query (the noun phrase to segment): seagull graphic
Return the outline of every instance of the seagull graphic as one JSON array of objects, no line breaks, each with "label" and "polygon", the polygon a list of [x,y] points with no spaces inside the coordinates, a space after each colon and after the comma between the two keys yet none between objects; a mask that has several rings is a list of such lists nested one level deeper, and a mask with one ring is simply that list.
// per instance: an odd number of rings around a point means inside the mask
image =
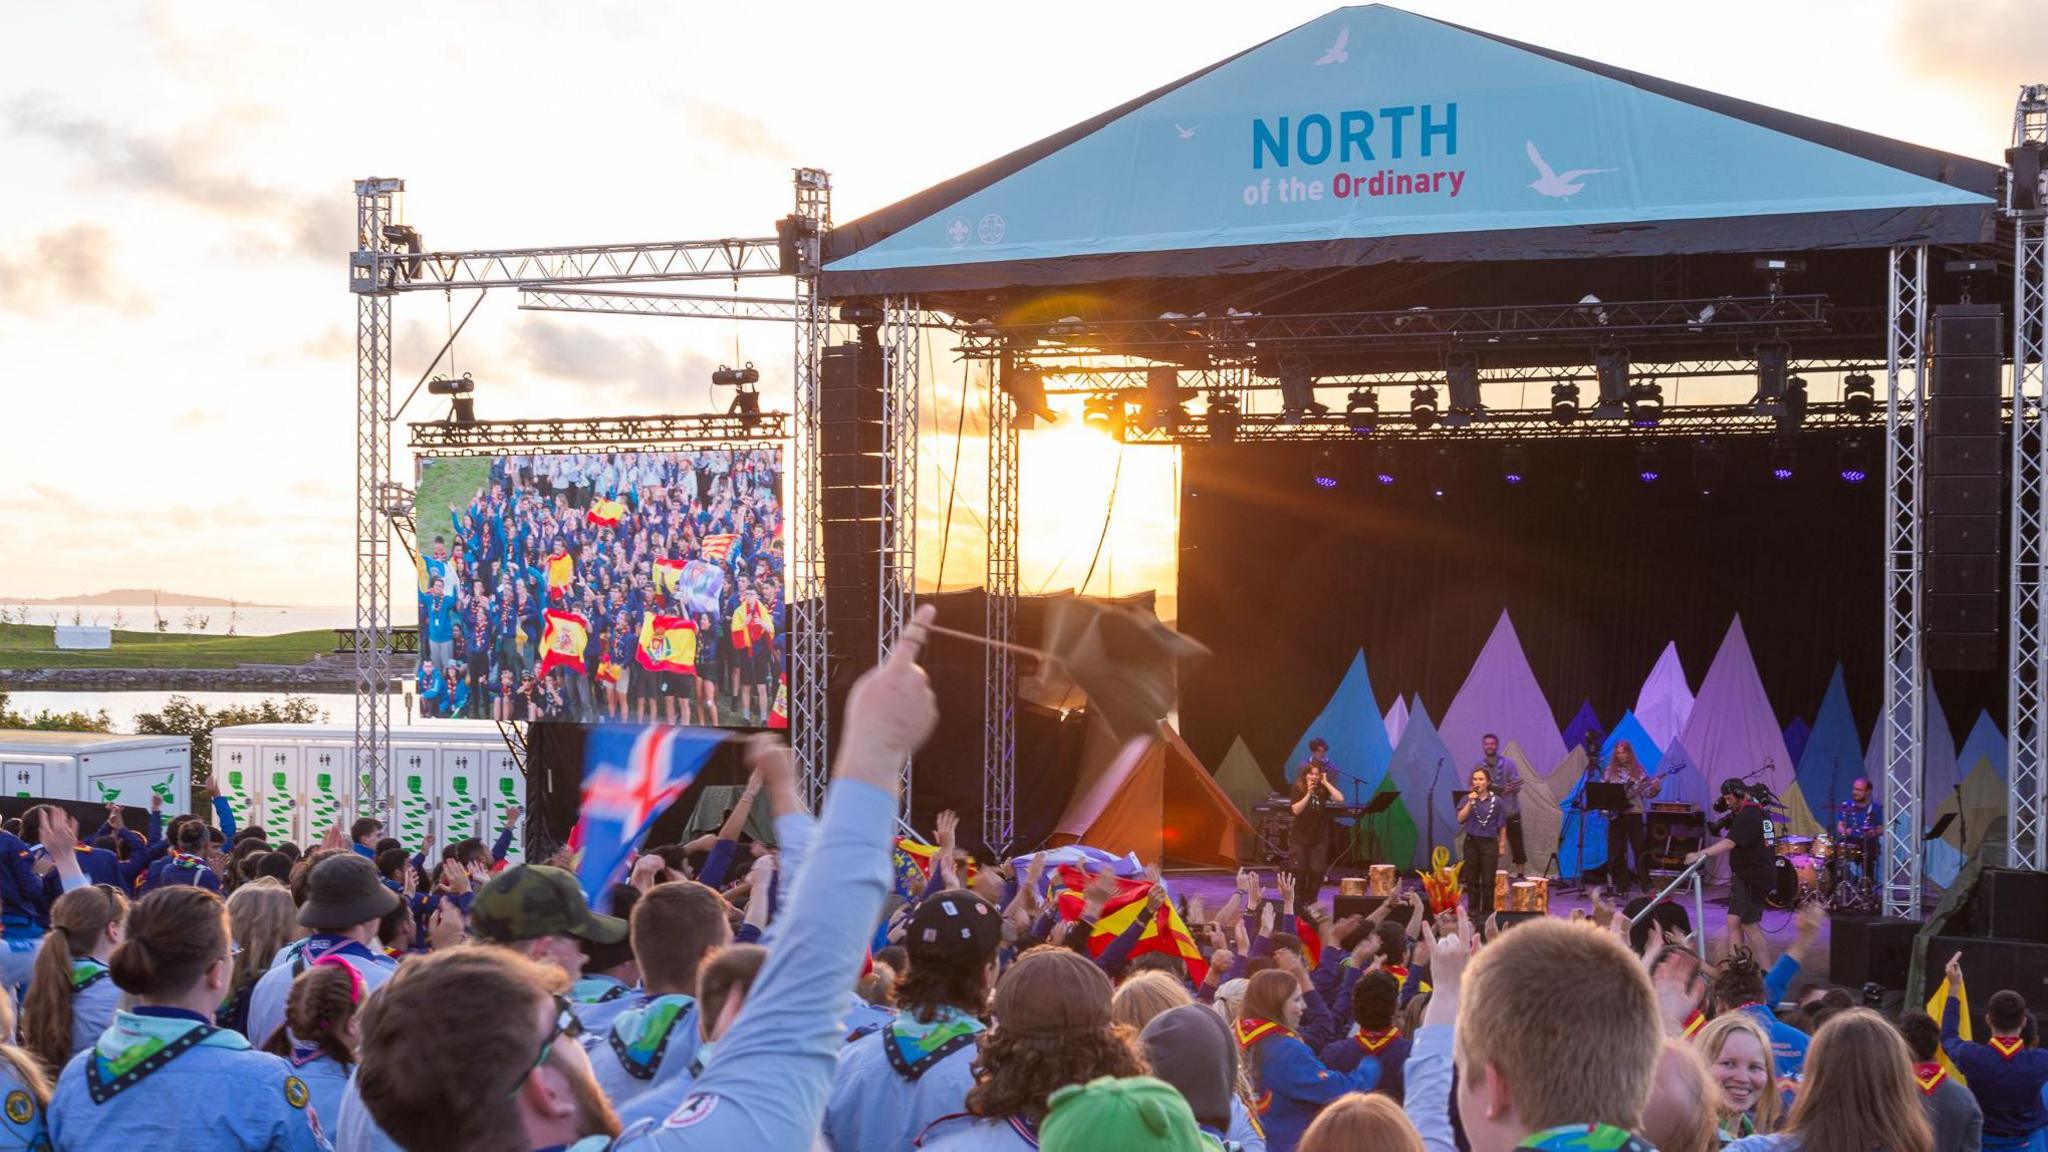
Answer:
[{"label": "seagull graphic", "polygon": [[1582,178],[1588,175],[1615,171],[1615,169],[1572,169],[1560,174],[1553,171],[1532,141],[1525,141],[1527,155],[1536,168],[1539,178],[1527,185],[1542,195],[1557,198],[1567,198],[1583,190]]},{"label": "seagull graphic", "polygon": [[1334,44],[1315,62],[1316,66],[1345,63],[1349,61],[1347,47],[1349,33],[1348,26],[1343,26],[1340,30]]},{"label": "seagull graphic", "polygon": [[1182,127],[1176,123],[1175,128],[1178,134],[1178,138],[1183,140],[1193,138],[1199,126],[1191,127]]}]

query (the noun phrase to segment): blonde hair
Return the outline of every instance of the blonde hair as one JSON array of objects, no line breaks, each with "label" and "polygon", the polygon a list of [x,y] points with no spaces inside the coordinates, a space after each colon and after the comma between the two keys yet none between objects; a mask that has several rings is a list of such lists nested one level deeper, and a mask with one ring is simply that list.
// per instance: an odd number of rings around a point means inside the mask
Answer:
[{"label": "blonde hair", "polygon": [[1214,1004],[1227,1023],[1234,1024],[1239,1016],[1243,999],[1248,987],[1248,980],[1242,976],[1225,981],[1217,989],[1214,996]]},{"label": "blonde hair", "polygon": [[0,989],[0,1064],[4,1064],[14,1075],[21,1089],[31,1096],[39,1108],[46,1107],[52,1095],[51,1081],[36,1056],[13,1043],[16,1025],[16,1006],[12,993]]},{"label": "blonde hair", "polygon": [[1668,1036],[1663,1043],[1650,1102],[1646,1105],[1641,1135],[1661,1152],[1712,1152],[1719,1144],[1716,1120],[1718,1088],[1699,1052],[1689,1042]]},{"label": "blonde hair", "polygon": [[1357,1149],[1370,1149],[1374,1152],[1424,1152],[1424,1146],[1415,1128],[1400,1106],[1383,1094],[1366,1095],[1354,1092],[1343,1096],[1326,1106],[1309,1126],[1296,1147],[1298,1152],[1350,1152]]},{"label": "blonde hair", "polygon": [[[1707,1024],[1693,1041],[1712,1077],[1712,1068],[1731,1035],[1737,1032],[1746,1033],[1757,1043],[1762,1053],[1768,1084],[1749,1114],[1759,1134],[1776,1131],[1782,1110],[1781,1098],[1777,1086],[1777,1071],[1770,1037],[1759,1021],[1743,1011],[1725,1012]],[[1729,1109],[1721,1096],[1717,1079],[1713,1098],[1717,1125],[1728,1130],[1739,1114]]]},{"label": "blonde hair", "polygon": [[1603,1123],[1635,1131],[1650,1094],[1663,1027],[1650,980],[1638,958],[1622,942],[1586,923],[1540,918],[1498,937],[1477,954],[1464,978],[1454,1036],[1455,1059],[1463,1077],[1474,1078],[1491,1065],[1510,1086],[1519,1120],[1534,1132],[1566,1124]]},{"label": "blonde hair", "polygon": [[1884,1019],[1866,1008],[1846,1009],[1829,1020],[1813,1037],[1805,1062],[1802,1086],[1784,1130],[1796,1134],[1805,1152],[1856,1152],[1880,1147],[1890,1152],[1932,1152],[1933,1141],[1913,1072],[1911,1055],[1902,1036]]},{"label": "blonde hair", "polygon": [[1193,1003],[1193,997],[1180,982],[1163,972],[1145,971],[1132,976],[1116,990],[1111,1002],[1111,1017],[1114,1022],[1129,1026],[1133,1032],[1140,1032],[1154,1018],[1171,1009]]},{"label": "blonde hair", "polygon": [[297,907],[289,890],[271,877],[263,877],[240,886],[227,899],[227,909],[233,942],[242,950],[234,958],[230,991],[238,991],[255,983],[270,967],[278,951],[298,937],[299,931],[296,917]]}]

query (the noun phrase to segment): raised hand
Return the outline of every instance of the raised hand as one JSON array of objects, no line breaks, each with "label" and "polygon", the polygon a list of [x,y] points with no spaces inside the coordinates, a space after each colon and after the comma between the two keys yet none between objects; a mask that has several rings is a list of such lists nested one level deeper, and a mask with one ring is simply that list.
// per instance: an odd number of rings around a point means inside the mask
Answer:
[{"label": "raised hand", "polygon": [[635,860],[629,874],[628,883],[635,888],[645,892],[658,884],[666,865],[661,856],[650,853],[641,856]]},{"label": "raised hand", "polygon": [[437,952],[463,944],[466,936],[466,922],[461,909],[451,900],[442,900],[429,917],[427,940],[429,949]]},{"label": "raised hand", "polygon": [[450,859],[443,862],[440,872],[441,883],[450,893],[463,894],[472,891],[472,878],[458,861]]},{"label": "raised hand", "polygon": [[1282,915],[1290,918],[1294,915],[1296,894],[1296,880],[1293,874],[1282,872],[1277,878]]},{"label": "raised hand", "polygon": [[1105,868],[1093,874],[1083,891],[1084,917],[1092,920],[1100,916],[1108,900],[1116,894],[1118,886],[1116,874]]},{"label": "raised hand", "polygon": [[1313,986],[1301,956],[1290,948],[1273,952],[1273,959],[1276,967],[1294,978],[1301,989],[1306,992]]},{"label": "raised hand", "polygon": [[1275,907],[1271,904],[1263,904],[1260,911],[1260,936],[1265,937],[1270,937],[1274,931],[1275,921]]},{"label": "raised hand", "polygon": [[949,855],[955,849],[958,823],[957,813],[949,809],[939,813],[936,819],[935,830],[935,841],[937,846]]}]

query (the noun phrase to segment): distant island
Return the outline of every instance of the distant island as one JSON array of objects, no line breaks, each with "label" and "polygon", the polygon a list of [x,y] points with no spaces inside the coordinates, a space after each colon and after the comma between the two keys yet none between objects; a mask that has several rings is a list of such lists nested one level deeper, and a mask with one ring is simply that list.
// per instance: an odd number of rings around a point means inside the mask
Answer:
[{"label": "distant island", "polygon": [[212,607],[225,608],[242,603],[221,598],[189,595],[159,590],[126,588],[91,594],[50,598],[17,598],[0,596],[0,602],[31,606],[54,605],[106,605],[133,606],[154,604],[165,607]]}]

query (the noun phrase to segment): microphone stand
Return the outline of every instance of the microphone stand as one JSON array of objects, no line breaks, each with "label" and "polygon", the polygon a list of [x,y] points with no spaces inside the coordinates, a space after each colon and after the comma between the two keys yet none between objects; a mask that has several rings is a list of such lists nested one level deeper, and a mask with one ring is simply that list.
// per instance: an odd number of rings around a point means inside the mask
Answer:
[{"label": "microphone stand", "polygon": [[1439,756],[1427,794],[1427,837],[1428,851],[1423,859],[1433,862],[1435,845],[1434,836],[1434,797],[1444,766],[1444,758]]}]

